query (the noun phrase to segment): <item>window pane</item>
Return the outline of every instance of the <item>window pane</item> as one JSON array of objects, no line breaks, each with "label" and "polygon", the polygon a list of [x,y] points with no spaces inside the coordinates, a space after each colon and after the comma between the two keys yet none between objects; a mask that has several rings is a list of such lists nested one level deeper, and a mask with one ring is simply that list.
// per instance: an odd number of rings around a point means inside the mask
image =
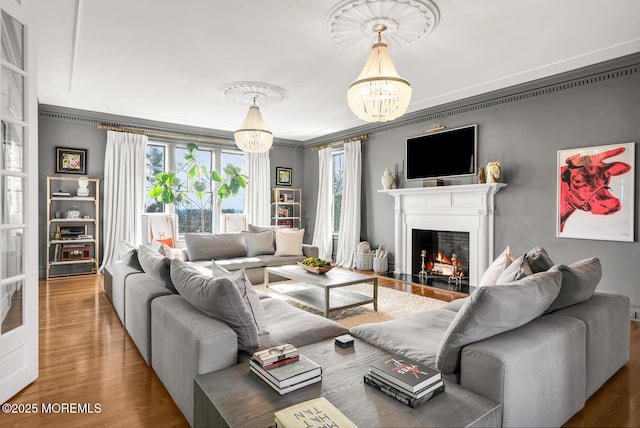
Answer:
[{"label": "window pane", "polygon": [[0,154],[0,168],[10,171],[22,172],[24,170],[23,163],[23,138],[24,132],[22,127],[18,126],[3,121],[1,122],[2,144],[2,150]]},{"label": "window pane", "polygon": [[333,155],[333,228],[334,232],[339,232],[341,208],[343,186],[344,166],[344,153],[337,153]]},{"label": "window pane", "polygon": [[24,274],[23,261],[24,233],[24,229],[16,229],[12,230],[5,230],[0,232],[0,280],[7,279],[11,277]]},{"label": "window pane", "polygon": [[3,59],[22,70],[24,70],[24,53],[23,45],[24,47],[23,25],[10,16],[4,11],[2,11],[2,20],[1,55]]},{"label": "window pane", "polygon": [[[204,180],[204,194],[197,194],[195,186],[198,181],[196,178],[188,179],[188,171],[195,166],[183,158],[187,153],[187,148],[176,148],[176,154],[175,173],[180,182],[180,190],[185,191],[186,200],[176,204],[176,214],[178,215],[179,233],[208,232],[212,232],[212,207],[211,180],[208,178]],[[197,150],[195,164],[201,167],[205,167],[207,172],[211,173],[213,162],[213,153],[209,150]]]},{"label": "window pane", "polygon": [[24,187],[24,181],[23,177],[5,176],[1,178],[3,195],[5,199],[0,214],[2,224],[22,224],[24,217],[24,195],[23,191]]},{"label": "window pane", "polygon": [[[245,189],[241,189],[236,196],[225,198],[221,204],[221,214],[243,214],[245,209],[244,205],[245,201]],[[226,165],[230,164],[236,167],[240,167],[242,173],[246,175],[245,156],[241,153],[223,152],[221,156],[221,163],[223,170]],[[223,171],[219,174],[224,178],[225,178]]]},{"label": "window pane", "polygon": [[3,115],[7,117],[19,120],[23,120],[23,89],[24,87],[23,76],[20,75],[3,66],[1,78],[2,80],[2,98],[0,103],[0,107]]},{"label": "window pane", "polygon": [[1,322],[0,329],[0,334],[4,334],[22,325],[23,325],[23,297],[24,281],[15,281],[17,282],[7,283],[0,286],[0,318]]},{"label": "window pane", "polygon": [[165,154],[165,146],[153,145],[147,145],[146,162],[146,212],[152,213],[155,212],[164,212],[164,203],[152,198],[148,196],[150,188],[152,188],[155,181],[155,175],[159,173],[165,172],[166,159]]}]

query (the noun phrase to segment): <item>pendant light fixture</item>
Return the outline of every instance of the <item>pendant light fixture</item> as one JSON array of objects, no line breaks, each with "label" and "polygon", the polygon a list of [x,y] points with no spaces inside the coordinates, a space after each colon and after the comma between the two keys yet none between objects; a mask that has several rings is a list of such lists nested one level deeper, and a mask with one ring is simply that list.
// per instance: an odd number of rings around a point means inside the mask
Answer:
[{"label": "pendant light fixture", "polygon": [[249,104],[250,106],[248,113],[240,126],[234,133],[235,142],[238,148],[245,152],[261,153],[266,152],[272,147],[273,141],[273,134],[268,128],[259,109],[259,105],[261,106],[278,103],[286,99],[288,95],[287,91],[280,87],[266,83],[258,82],[244,82],[235,82],[224,85],[219,90],[228,100],[242,104]]},{"label": "pendant light fixture", "polygon": [[239,129],[235,131],[234,135],[235,143],[242,151],[247,152],[260,153],[268,151],[272,147],[273,139],[273,134],[268,129],[263,119],[258,106],[256,104],[256,96],[254,96],[253,103]]},{"label": "pendant light fixture", "polygon": [[412,90],[410,83],[399,75],[393,63],[386,44],[382,42],[381,35],[387,28],[385,24],[377,24],[372,28],[378,35],[378,42],[373,45],[365,64],[359,76],[349,87],[347,94],[348,105],[355,115],[368,122],[381,122],[393,120],[401,116],[406,112],[411,98]]}]

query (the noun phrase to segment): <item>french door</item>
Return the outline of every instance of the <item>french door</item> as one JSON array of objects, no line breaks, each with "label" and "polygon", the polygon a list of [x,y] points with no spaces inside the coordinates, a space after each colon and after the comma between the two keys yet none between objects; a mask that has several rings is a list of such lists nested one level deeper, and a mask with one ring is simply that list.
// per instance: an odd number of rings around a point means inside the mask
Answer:
[{"label": "french door", "polygon": [[30,8],[34,6],[32,0],[0,0],[0,403],[4,403],[26,386],[35,380],[38,374],[38,259],[32,255],[38,254],[38,182],[36,68],[35,38],[32,34]]}]

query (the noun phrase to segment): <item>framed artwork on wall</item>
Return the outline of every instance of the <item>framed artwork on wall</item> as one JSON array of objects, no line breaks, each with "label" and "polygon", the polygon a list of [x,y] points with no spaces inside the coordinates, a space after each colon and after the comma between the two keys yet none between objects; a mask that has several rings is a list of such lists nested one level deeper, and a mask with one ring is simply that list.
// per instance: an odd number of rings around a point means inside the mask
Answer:
[{"label": "framed artwork on wall", "polygon": [[87,162],[87,149],[77,149],[60,147],[56,147],[56,173],[87,174],[86,168]]},{"label": "framed artwork on wall", "polygon": [[276,186],[292,186],[292,169],[283,167],[276,167]]},{"label": "framed artwork on wall", "polygon": [[634,242],[635,142],[618,144],[562,150],[557,152],[557,192],[556,237]]}]

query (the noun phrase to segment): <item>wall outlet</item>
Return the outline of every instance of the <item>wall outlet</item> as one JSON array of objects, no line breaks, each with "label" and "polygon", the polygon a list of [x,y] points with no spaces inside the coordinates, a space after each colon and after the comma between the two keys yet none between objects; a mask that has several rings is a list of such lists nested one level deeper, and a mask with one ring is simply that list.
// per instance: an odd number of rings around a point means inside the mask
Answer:
[{"label": "wall outlet", "polygon": [[638,318],[638,312],[634,311],[631,311],[631,319],[633,320],[637,320]]}]

